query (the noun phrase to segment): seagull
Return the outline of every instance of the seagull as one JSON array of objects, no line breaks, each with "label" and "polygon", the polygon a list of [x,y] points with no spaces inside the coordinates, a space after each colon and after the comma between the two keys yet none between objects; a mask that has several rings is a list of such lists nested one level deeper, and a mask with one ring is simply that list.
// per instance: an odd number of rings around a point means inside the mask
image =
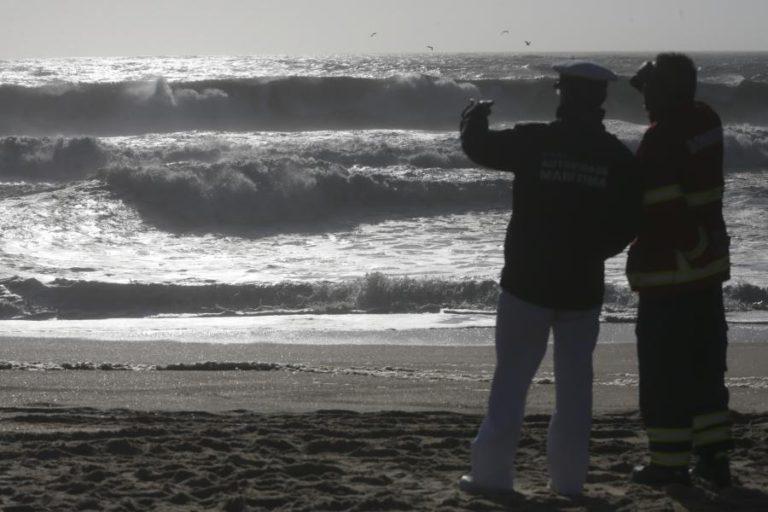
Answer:
[{"label": "seagull", "polygon": [[531,45],[531,41],[525,40],[524,42],[526,46],[530,46]]},{"label": "seagull", "polygon": [[434,51],[434,47],[429,45],[425,46],[430,49],[432,51]]},{"label": "seagull", "polygon": [[377,35],[377,32],[372,32],[369,37],[373,37]]},{"label": "seagull", "polygon": [[500,32],[500,35],[508,34],[511,32],[508,30],[504,30]]}]

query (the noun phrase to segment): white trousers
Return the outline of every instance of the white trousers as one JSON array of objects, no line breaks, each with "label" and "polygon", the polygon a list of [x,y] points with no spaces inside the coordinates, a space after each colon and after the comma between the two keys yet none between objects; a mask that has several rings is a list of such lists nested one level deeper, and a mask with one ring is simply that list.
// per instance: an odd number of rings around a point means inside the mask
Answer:
[{"label": "white trousers", "polygon": [[584,311],[553,310],[532,305],[503,290],[499,299],[495,342],[497,363],[491,387],[487,413],[471,446],[472,478],[480,485],[496,488],[513,488],[515,457],[522,425],[527,392],[546,351],[550,330],[554,339],[554,362],[556,405],[549,424],[547,443],[547,460],[553,489],[562,494],[581,494],[586,477],[589,458],[589,441],[592,419],[592,357],[599,331],[599,307]]}]

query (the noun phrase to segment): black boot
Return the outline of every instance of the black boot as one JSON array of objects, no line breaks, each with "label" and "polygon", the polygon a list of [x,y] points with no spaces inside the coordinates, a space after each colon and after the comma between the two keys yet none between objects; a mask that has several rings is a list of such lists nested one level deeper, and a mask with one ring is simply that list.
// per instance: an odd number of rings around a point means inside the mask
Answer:
[{"label": "black boot", "polygon": [[703,455],[699,457],[697,462],[691,473],[694,477],[700,479],[717,488],[725,488],[731,486],[732,480],[728,455],[724,452],[719,453]]},{"label": "black boot", "polygon": [[632,471],[631,480],[636,483],[645,485],[656,486],[675,484],[690,485],[691,481],[687,467],[669,467],[652,464],[636,466]]}]

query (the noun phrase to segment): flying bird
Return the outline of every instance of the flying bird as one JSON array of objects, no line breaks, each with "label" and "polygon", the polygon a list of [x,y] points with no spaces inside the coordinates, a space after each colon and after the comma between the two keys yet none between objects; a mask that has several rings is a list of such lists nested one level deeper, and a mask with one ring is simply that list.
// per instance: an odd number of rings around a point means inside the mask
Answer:
[{"label": "flying bird", "polygon": [[373,37],[377,35],[377,32],[372,32],[369,37]]},{"label": "flying bird", "polygon": [[508,34],[511,32],[508,30],[504,30],[500,32],[500,35]]},{"label": "flying bird", "polygon": [[524,41],[524,42],[526,46],[530,46],[532,42],[527,40]]},{"label": "flying bird", "polygon": [[430,49],[432,51],[434,51],[434,47],[429,45],[425,46]]}]

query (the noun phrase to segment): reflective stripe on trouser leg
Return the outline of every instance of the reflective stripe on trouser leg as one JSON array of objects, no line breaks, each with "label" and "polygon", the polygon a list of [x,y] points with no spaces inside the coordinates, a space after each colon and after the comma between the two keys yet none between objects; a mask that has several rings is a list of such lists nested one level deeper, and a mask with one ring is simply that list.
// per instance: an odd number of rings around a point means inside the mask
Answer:
[{"label": "reflective stripe on trouser leg", "polygon": [[499,299],[496,332],[496,366],[488,403],[488,410],[478,433],[471,446],[472,476],[478,484],[495,487],[512,487],[515,458],[523,418],[527,391],[546,350],[552,315],[550,310],[529,304],[502,290]]},{"label": "reflective stripe on trouser leg", "polygon": [[693,430],[690,428],[647,428],[649,443],[651,463],[655,465],[670,467],[687,467],[690,459],[693,436]]},{"label": "reflective stripe on trouser leg", "polygon": [[563,494],[579,494],[583,489],[589,463],[589,442],[592,420],[593,354],[599,332],[599,317],[600,307],[585,311],[556,311],[553,325],[554,345],[554,362],[556,397],[556,406],[549,425],[547,448],[547,460],[553,488]]},{"label": "reflective stripe on trouser leg", "polygon": [[731,431],[731,418],[730,411],[726,410],[695,416],[694,418],[693,441],[694,450],[698,453],[724,451],[733,448],[733,443]]},{"label": "reflective stripe on trouser leg", "polygon": [[694,370],[691,355],[693,341],[689,333],[691,321],[695,319],[688,295],[650,296],[640,294],[637,324],[639,373],[640,377],[640,404],[648,437],[651,463],[660,466],[686,468],[690,460],[693,436],[692,429],[692,416],[695,405]]}]

